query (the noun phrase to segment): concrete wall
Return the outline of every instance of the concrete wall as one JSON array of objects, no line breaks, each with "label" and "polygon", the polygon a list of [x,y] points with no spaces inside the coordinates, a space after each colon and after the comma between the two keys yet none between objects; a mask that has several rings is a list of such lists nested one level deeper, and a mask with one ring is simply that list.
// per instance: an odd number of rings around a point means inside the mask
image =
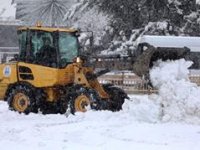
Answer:
[{"label": "concrete wall", "polygon": [[14,25],[0,25],[0,47],[18,47],[18,43],[17,32],[17,28],[20,26]]}]

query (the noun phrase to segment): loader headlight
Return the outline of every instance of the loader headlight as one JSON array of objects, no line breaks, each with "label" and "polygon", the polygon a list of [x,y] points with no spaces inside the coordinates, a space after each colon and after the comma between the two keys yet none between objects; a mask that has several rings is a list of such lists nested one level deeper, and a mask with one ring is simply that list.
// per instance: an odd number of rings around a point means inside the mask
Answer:
[{"label": "loader headlight", "polygon": [[81,58],[79,57],[77,57],[76,60],[77,63],[80,63],[81,62]]},{"label": "loader headlight", "polygon": [[98,62],[101,62],[103,60],[100,58],[98,58]]}]

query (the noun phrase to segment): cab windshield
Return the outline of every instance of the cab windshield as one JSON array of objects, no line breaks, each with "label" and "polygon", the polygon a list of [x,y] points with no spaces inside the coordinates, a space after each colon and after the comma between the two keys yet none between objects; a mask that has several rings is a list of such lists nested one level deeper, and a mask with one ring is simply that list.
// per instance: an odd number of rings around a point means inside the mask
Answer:
[{"label": "cab windshield", "polygon": [[74,58],[76,58],[78,54],[78,41],[76,36],[70,33],[64,32],[59,32],[59,38],[58,42],[59,48],[60,58],[60,62],[61,66],[65,65],[64,66],[68,63],[69,63],[73,62]]},{"label": "cab windshield", "polygon": [[36,30],[32,30],[29,32],[25,30],[25,31],[18,31],[20,47],[21,51],[20,56],[20,60],[35,64],[56,68],[58,67],[62,68],[66,66],[67,64],[72,63],[74,59],[78,56],[78,40],[77,36],[73,33],[63,32],[57,32],[59,31],[53,32],[42,31]]}]

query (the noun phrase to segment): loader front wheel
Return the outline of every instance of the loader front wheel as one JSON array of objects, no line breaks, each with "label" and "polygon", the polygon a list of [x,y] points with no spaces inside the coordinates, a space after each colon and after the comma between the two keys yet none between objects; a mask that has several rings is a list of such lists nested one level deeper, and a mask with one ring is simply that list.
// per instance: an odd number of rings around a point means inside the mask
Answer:
[{"label": "loader front wheel", "polygon": [[75,109],[76,111],[85,112],[87,111],[86,107],[90,104],[90,102],[87,96],[85,95],[82,95],[78,96],[75,100]]},{"label": "loader front wheel", "polygon": [[110,99],[109,110],[113,111],[116,112],[114,111],[118,111],[122,110],[122,106],[125,100],[125,99],[129,99],[129,98],[125,92],[121,89],[120,88],[108,85],[103,85],[105,91],[110,95]]},{"label": "loader front wheel", "polygon": [[90,105],[90,101],[88,97],[89,96],[87,96],[83,94],[79,94],[75,96],[71,102],[71,107],[70,105],[71,111],[71,113],[74,114],[76,112],[85,112],[87,111],[87,107]]},{"label": "loader front wheel", "polygon": [[20,84],[11,88],[10,91],[7,96],[7,101],[10,109],[16,111],[20,113],[24,113],[27,114],[31,112],[37,112],[37,109],[35,100],[35,96],[32,94],[34,93],[33,89],[29,86],[21,84]]}]

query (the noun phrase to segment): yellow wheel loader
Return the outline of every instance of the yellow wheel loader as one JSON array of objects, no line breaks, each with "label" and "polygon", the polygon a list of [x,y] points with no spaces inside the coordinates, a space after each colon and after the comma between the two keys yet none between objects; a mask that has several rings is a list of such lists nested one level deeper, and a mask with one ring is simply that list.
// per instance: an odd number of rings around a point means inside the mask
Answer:
[{"label": "yellow wheel loader", "polygon": [[37,112],[40,111],[45,114],[50,113],[65,113],[69,109],[73,114],[78,111],[83,112],[87,111],[88,106],[89,108],[97,110],[106,110],[117,111],[121,110],[125,99],[128,98],[126,93],[122,90],[111,85],[101,85],[97,79],[98,74],[95,74],[93,68],[87,64],[86,58],[81,55],[78,39],[79,34],[78,30],[63,28],[53,28],[37,26],[35,27],[22,27],[18,29],[19,44],[20,52],[12,61],[0,65],[0,99],[2,99],[8,103],[10,109],[23,113]]}]

